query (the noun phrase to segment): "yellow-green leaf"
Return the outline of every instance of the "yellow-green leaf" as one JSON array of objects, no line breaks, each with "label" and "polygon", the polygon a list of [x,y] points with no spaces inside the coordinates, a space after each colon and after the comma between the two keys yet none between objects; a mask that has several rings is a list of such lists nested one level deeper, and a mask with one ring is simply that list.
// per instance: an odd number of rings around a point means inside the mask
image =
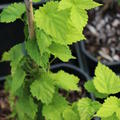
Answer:
[{"label": "yellow-green leaf", "polygon": [[59,58],[61,60],[65,62],[66,62],[70,59],[74,59],[74,57],[73,57],[71,52],[68,46],[67,45],[63,45],[55,43],[52,43],[49,47],[49,49],[50,53],[54,55],[54,56]]},{"label": "yellow-green leaf", "polygon": [[47,73],[42,73],[40,77],[41,78],[39,78],[33,82],[31,86],[30,85],[30,90],[33,96],[37,98],[37,100],[41,100],[42,102],[43,103],[48,104],[52,102],[53,97],[55,90],[53,82],[49,76],[48,77]]},{"label": "yellow-green leaf", "polygon": [[79,90],[78,86],[79,78],[71,74],[69,74],[61,70],[62,71],[60,71],[56,73],[51,73],[51,76],[57,86],[66,90]]},{"label": "yellow-green leaf", "polygon": [[120,92],[120,77],[116,75],[113,71],[106,66],[100,63],[98,63],[98,67],[97,65],[95,72],[95,77],[93,81],[96,89],[101,93],[108,94],[112,94]]}]

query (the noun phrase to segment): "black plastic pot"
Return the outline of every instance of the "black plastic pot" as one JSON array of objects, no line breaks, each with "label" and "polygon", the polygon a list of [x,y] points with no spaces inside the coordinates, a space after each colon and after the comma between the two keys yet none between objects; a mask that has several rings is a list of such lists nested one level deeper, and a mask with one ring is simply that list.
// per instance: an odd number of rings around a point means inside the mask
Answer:
[{"label": "black plastic pot", "polygon": [[[93,56],[85,49],[85,44],[83,40],[82,43],[81,41],[79,45],[81,48],[81,50],[83,54],[85,59],[84,60],[86,63],[88,67],[88,69],[90,76],[94,76],[94,71],[98,63],[98,60]],[[115,62],[109,63],[110,62],[106,63],[102,63],[104,64],[110,68],[116,73],[119,74],[120,72],[120,62]]]},{"label": "black plastic pot", "polygon": [[[75,66],[71,64],[66,63],[62,63],[60,64],[56,64],[51,66],[51,71],[56,72],[58,72],[60,70],[65,70],[63,71],[67,72],[71,74],[75,74],[74,75],[79,77],[81,79],[79,80],[83,80],[83,82],[85,82],[89,80],[90,80],[90,79],[89,75],[84,72],[83,70],[78,67]],[[85,94],[93,100],[95,100],[94,96],[92,95],[94,94],[89,93],[91,94]],[[95,120],[100,120],[100,119],[96,117],[96,118],[93,119]]]},{"label": "black plastic pot", "polygon": [[[90,77],[87,75],[89,74],[87,74],[81,69],[71,64],[67,63],[59,63],[61,64],[56,64],[51,66],[51,71],[56,72],[60,71],[58,70],[63,70],[68,73],[72,74],[79,77],[82,83],[84,83],[89,80],[90,80]],[[95,99],[93,95],[91,94],[86,94],[89,96],[94,100]]]}]

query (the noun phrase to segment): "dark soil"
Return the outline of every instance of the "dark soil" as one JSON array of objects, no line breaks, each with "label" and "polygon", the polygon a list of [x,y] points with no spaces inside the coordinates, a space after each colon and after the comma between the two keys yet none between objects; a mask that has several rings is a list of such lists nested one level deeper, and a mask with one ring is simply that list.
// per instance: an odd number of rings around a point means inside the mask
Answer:
[{"label": "dark soil", "polygon": [[9,114],[10,116],[11,111],[10,113],[10,107],[8,101],[8,94],[6,94],[4,90],[2,85],[0,85],[0,120],[9,120],[7,118]]},{"label": "dark soil", "polygon": [[85,43],[85,46],[88,51],[99,60],[100,60],[105,63],[108,62],[119,62],[120,60],[120,7],[116,6],[118,5],[116,4],[113,5],[105,11],[103,12],[102,13],[103,7],[97,8],[89,12],[90,18],[89,22],[86,28],[85,29],[84,33],[87,39]]},{"label": "dark soil", "polygon": [[72,91],[68,92],[64,90],[60,89],[59,91],[61,95],[65,97],[70,103],[77,101],[83,97],[89,96],[88,95],[88,94],[84,87],[84,83],[87,81],[80,80],[79,84],[78,85],[80,89],[80,91]]}]

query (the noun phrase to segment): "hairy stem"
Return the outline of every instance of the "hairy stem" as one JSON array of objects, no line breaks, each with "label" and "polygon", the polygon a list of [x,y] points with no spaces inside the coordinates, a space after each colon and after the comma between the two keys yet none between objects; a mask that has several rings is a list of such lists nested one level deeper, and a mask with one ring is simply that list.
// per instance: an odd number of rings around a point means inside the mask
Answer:
[{"label": "hairy stem", "polygon": [[28,23],[29,36],[31,40],[35,38],[35,34],[34,23],[34,17],[33,13],[32,0],[24,0],[26,8],[27,15]]}]

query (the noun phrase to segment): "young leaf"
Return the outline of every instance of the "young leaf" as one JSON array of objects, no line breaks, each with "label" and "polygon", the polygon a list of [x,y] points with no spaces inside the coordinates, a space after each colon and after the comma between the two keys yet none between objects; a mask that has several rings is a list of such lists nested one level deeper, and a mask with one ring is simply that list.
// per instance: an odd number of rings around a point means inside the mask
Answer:
[{"label": "young leaf", "polygon": [[53,78],[55,81],[55,83],[57,86],[66,90],[79,90],[78,86],[79,78],[73,75],[67,73],[61,70],[62,71],[60,71],[56,73],[51,73],[52,80]]},{"label": "young leaf", "polygon": [[30,87],[31,90],[30,90],[33,96],[37,98],[37,100],[41,100],[42,102],[43,103],[48,104],[52,102],[50,101],[52,101],[55,90],[53,83],[53,82],[50,77],[49,77],[47,73],[42,73],[39,79],[34,81]]},{"label": "young leaf", "polygon": [[41,55],[39,49],[35,40],[28,40],[26,43],[26,49],[31,58],[39,65],[44,68],[46,68],[49,60],[49,54],[45,52],[43,55]]},{"label": "young leaf", "polygon": [[68,30],[66,36],[66,42],[68,45],[72,45],[71,44],[76,42],[82,40],[86,39],[84,35],[83,34],[83,28],[79,30],[75,27],[73,25],[70,21],[69,23],[68,27],[69,25]]},{"label": "young leaf", "polygon": [[71,19],[73,24],[77,29],[78,30],[83,30],[83,28],[87,25],[88,19],[87,11],[86,11],[82,9],[80,9],[76,7],[72,7],[71,14]]},{"label": "young leaf", "polygon": [[94,97],[101,98],[105,98],[109,95],[101,93],[97,91],[94,85],[93,80],[91,80],[87,81],[84,85],[85,89],[89,92],[94,94],[96,96]]},{"label": "young leaf", "polygon": [[43,31],[44,30],[37,29],[36,31],[36,35],[37,41],[40,51],[41,55],[45,52],[46,52],[52,41],[52,38]]},{"label": "young leaf", "polygon": [[64,110],[68,107],[68,102],[61,96],[57,93],[56,93],[53,98],[52,104],[51,102],[49,105],[44,105],[43,107],[43,111],[42,112],[46,119],[49,120],[63,120],[63,119],[62,115]]},{"label": "young leaf", "polygon": [[80,117],[80,120],[91,120],[96,111],[101,107],[101,104],[100,103],[96,101],[92,101],[91,99],[87,98],[81,98],[83,99],[79,100],[77,106],[78,104],[78,109]]},{"label": "young leaf", "polygon": [[119,120],[115,113],[111,116],[106,118],[102,118],[101,120]]},{"label": "young leaf", "polygon": [[38,28],[39,26],[39,28],[44,30],[48,35],[52,35],[51,36],[59,41],[61,41],[58,43],[65,44],[66,37],[65,37],[68,30],[68,25],[67,27],[68,21],[68,20],[70,13],[69,15],[69,10],[62,11],[58,11],[58,2],[53,2],[53,1],[51,2],[47,2],[46,5],[45,5],[38,10],[36,10],[35,15],[35,21]]},{"label": "young leaf", "polygon": [[30,40],[26,41],[26,42],[25,46],[26,44],[26,49],[31,58],[39,65],[40,65],[40,52],[38,48],[37,44],[35,40]]},{"label": "young leaf", "polygon": [[13,72],[12,77],[12,85],[11,90],[12,88],[12,93],[15,93],[17,89],[19,89],[22,85],[24,81],[26,75],[24,71],[23,71],[21,67],[17,67],[15,71]]},{"label": "young leaf", "polygon": [[8,7],[4,9],[0,15],[0,22],[4,22],[8,23],[13,22],[17,19],[21,18],[21,16],[25,11],[25,5],[21,3],[14,3],[8,6]]},{"label": "young leaf", "polygon": [[44,68],[42,69],[47,69],[48,67],[50,55],[48,52],[45,52],[45,54],[44,52],[42,56],[40,56],[41,63],[39,64]]},{"label": "young leaf", "polygon": [[2,56],[2,58],[1,62],[8,61],[10,61],[10,57],[9,52],[4,52]]},{"label": "young leaf", "polygon": [[[15,68],[17,67],[24,56],[23,45],[22,43],[15,45],[14,47],[10,49],[9,53],[8,53],[10,58],[9,58],[11,62],[12,70],[12,72],[15,72],[16,69]],[[14,69],[14,70],[13,71],[13,69]]]},{"label": "young leaf", "polygon": [[78,114],[74,111],[73,112],[72,108],[68,107],[70,108],[66,108],[63,113],[63,116],[64,120],[79,120],[79,118]]},{"label": "young leaf", "polygon": [[74,7],[78,7],[77,8],[86,10],[97,7],[98,6],[99,6],[101,5],[97,3],[92,0],[61,0],[60,4],[59,5],[59,9],[61,10],[70,8]]},{"label": "young leaf", "polygon": [[33,98],[25,95],[24,96],[19,98],[16,103],[16,109],[18,116],[19,120],[34,120],[37,112],[37,105],[34,103]]},{"label": "young leaf", "polygon": [[93,81],[94,81],[95,88],[101,93],[108,94],[112,94],[120,92],[120,77],[115,74],[114,72],[104,65],[100,63],[98,63],[98,65],[95,71],[95,77]]},{"label": "young leaf", "polygon": [[73,59],[75,57],[73,57],[69,48],[67,45],[63,45],[55,43],[53,43],[49,46],[49,50],[51,53],[52,54],[56,57],[57,57],[61,60],[65,62],[66,62],[70,59]]},{"label": "young leaf", "polygon": [[120,118],[120,99],[119,99],[116,97],[110,96],[112,97],[107,98],[100,109],[98,111],[96,115],[97,116],[102,117],[100,118],[105,118],[109,117],[115,113],[116,113],[116,114],[119,120]]},{"label": "young leaf", "polygon": [[83,29],[87,23],[88,19],[88,16],[86,10],[89,9],[99,6],[100,4],[97,3],[92,0],[62,0],[61,2],[60,0],[59,9],[59,10],[63,10],[66,9],[71,8],[71,19],[74,26],[79,30],[83,30]]}]

